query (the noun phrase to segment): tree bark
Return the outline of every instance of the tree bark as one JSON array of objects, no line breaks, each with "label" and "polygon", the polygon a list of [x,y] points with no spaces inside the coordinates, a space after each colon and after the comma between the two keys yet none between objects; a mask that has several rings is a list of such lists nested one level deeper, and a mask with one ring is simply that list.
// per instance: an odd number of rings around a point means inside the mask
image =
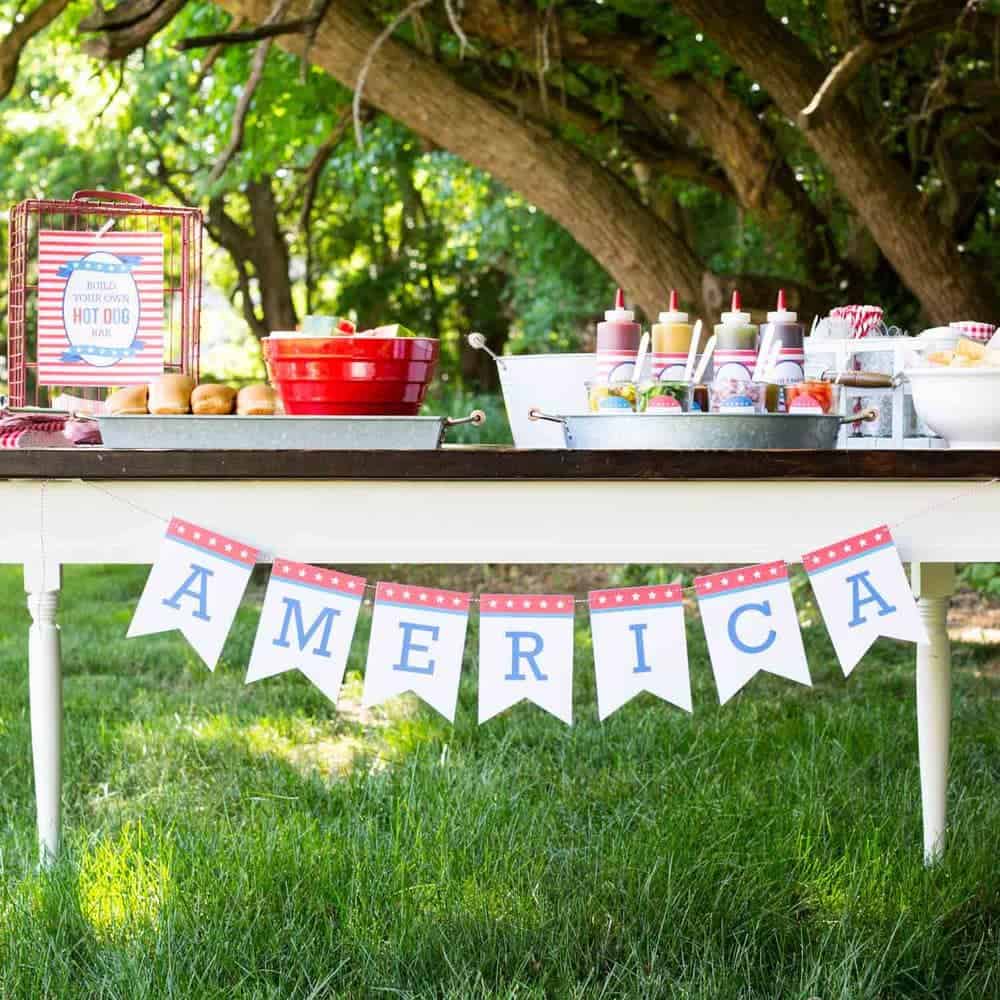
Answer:
[{"label": "tree bark", "polygon": [[0,39],[0,100],[4,99],[12,89],[16,80],[18,66],[21,54],[26,44],[61,14],[68,4],[69,0],[42,0],[22,21],[15,23],[7,35]]},{"label": "tree bark", "polygon": [[[625,81],[648,98],[662,112],[679,116],[681,122],[708,151],[724,172],[737,201],[760,219],[798,232],[807,266],[815,264],[814,271],[830,274],[835,260],[822,261],[833,256],[833,243],[827,231],[827,220],[809,197],[778,150],[772,135],[751,109],[719,79],[661,75],[657,70],[660,44],[656,39],[635,37],[592,38],[562,26],[557,20],[553,29],[559,36],[559,49],[565,62],[592,64],[621,73]],[[501,47],[514,49],[534,60],[540,21],[537,7],[522,0],[479,0],[464,11],[461,20],[464,30]],[[669,165],[664,165],[663,173],[673,173]]]},{"label": "tree bark", "polygon": [[[962,257],[946,227],[926,211],[920,195],[905,171],[878,143],[859,111],[843,97],[830,104],[823,121],[803,134],[835,180],[841,194],[865,222],[883,253],[919,301],[932,324],[967,316],[990,317],[999,309],[996,294],[981,278],[972,262]],[[674,4],[704,30],[729,56],[764,87],[791,121],[823,84],[824,69],[803,41],[769,15],[761,0],[735,4],[721,0],[674,0]]]},{"label": "tree bark", "polygon": [[[227,211],[222,196],[213,198],[209,207],[208,228],[213,238],[230,253],[237,269],[244,316],[256,336],[265,336],[272,330],[294,330],[298,322],[292,298],[288,248],[279,223],[277,207],[269,177],[248,183],[246,193],[253,229],[240,225]],[[249,267],[256,279],[260,309],[256,310],[251,291]]]},{"label": "tree bark", "polygon": [[[644,206],[632,190],[568,143],[498,107],[495,103],[469,90],[428,57],[390,38],[378,49],[364,84],[364,99],[406,125],[415,132],[484,169],[558,221],[623,285],[648,315],[654,315],[666,300],[670,287],[677,287],[686,299],[700,303],[704,266],[695,253]],[[333,5],[320,26],[310,52],[310,60],[353,89],[364,60],[379,33],[376,27],[339,5]],[[268,0],[222,0],[222,6],[256,24],[268,15]],[[302,38],[282,38],[280,44],[301,55],[304,43]]]}]

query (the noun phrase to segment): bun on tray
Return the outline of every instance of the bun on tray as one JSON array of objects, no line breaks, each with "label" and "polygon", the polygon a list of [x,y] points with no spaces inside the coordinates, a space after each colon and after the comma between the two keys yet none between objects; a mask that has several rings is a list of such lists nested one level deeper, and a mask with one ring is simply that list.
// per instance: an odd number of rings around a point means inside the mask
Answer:
[{"label": "bun on tray", "polygon": [[194,389],[191,396],[191,408],[193,413],[197,415],[217,415],[232,414],[237,395],[236,390],[226,385],[212,384],[201,384]]},{"label": "bun on tray", "polygon": [[241,415],[271,415],[275,414],[277,407],[276,395],[269,385],[261,383],[247,386],[239,390],[237,397],[237,413]]},{"label": "bun on tray", "polygon": [[144,384],[125,387],[119,389],[112,393],[107,402],[107,409],[110,415],[132,415],[147,414],[147,407],[148,387]]},{"label": "bun on tray", "polygon": [[190,376],[182,374],[165,374],[149,385],[149,412],[153,414],[166,415],[187,414],[190,409],[191,396],[196,384]]}]

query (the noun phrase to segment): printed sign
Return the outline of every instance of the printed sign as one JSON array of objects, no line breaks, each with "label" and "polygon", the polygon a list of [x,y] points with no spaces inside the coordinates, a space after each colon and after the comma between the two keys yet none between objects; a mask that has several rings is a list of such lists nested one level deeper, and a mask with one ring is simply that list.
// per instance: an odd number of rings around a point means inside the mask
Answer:
[{"label": "printed sign", "polygon": [[297,668],[336,705],[338,698],[364,593],[365,579],[348,574],[280,558],[275,559],[266,592],[246,678],[247,683]]},{"label": "printed sign", "polygon": [[599,716],[602,721],[637,694],[646,691],[691,712],[692,706],[684,618],[682,592],[679,586],[627,588],[595,591],[588,594],[596,678]]},{"label": "printed sign", "polygon": [[144,383],[162,373],[164,337],[164,273],[162,232],[82,232],[43,230],[39,234],[38,323],[38,380],[42,385],[120,385]]},{"label": "printed sign", "polygon": [[388,582],[379,582],[377,586],[365,678],[363,705],[368,708],[404,691],[412,691],[450,721],[454,720],[459,686],[471,594]]},{"label": "printed sign", "polygon": [[843,671],[847,676],[878,636],[884,636],[923,644],[927,643],[927,636],[889,528],[884,525],[866,532],[823,547],[803,556],[802,561],[807,573]]},{"label": "printed sign", "polygon": [[210,669],[214,670],[258,555],[256,548],[195,524],[174,518],[170,522],[127,633],[128,638],[179,629]]},{"label": "printed sign", "polygon": [[811,684],[807,663],[785,563],[778,561],[713,574],[695,579],[695,587],[720,701],[724,704],[744,687],[760,670],[807,685]]},{"label": "printed sign", "polygon": [[523,699],[527,699],[568,724],[572,723],[572,692],[574,600],[572,595],[535,595],[485,594],[480,597],[479,693],[479,722],[484,722]]}]

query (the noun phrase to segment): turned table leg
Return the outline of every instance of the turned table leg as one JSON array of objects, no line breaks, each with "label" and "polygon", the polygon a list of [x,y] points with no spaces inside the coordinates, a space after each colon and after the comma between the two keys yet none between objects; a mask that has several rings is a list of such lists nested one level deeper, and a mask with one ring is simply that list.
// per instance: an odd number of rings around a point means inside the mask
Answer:
[{"label": "turned table leg", "polygon": [[29,633],[29,683],[30,717],[40,861],[43,866],[51,864],[58,856],[60,847],[61,815],[62,689],[59,628],[55,623],[61,580],[61,567],[56,563],[40,561],[23,567],[28,608],[33,620]]},{"label": "turned table leg", "polygon": [[916,688],[918,736],[923,819],[924,862],[929,865],[939,860],[943,852],[945,836],[951,712],[951,658],[946,622],[949,600],[954,588],[954,565],[949,563],[925,563],[912,565],[912,585],[930,642],[917,647]]}]

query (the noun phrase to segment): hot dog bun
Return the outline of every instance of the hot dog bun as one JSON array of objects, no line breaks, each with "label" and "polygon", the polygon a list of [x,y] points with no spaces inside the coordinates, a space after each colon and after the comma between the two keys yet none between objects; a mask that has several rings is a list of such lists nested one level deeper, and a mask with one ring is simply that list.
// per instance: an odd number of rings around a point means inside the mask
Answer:
[{"label": "hot dog bun", "polygon": [[190,409],[191,396],[196,384],[190,376],[182,374],[165,374],[149,385],[149,412],[153,414],[171,415],[188,413]]},{"label": "hot dog bun", "polygon": [[197,415],[217,415],[232,414],[237,394],[235,389],[225,385],[215,384],[201,384],[194,389],[191,396],[191,408],[193,413]]},{"label": "hot dog bun", "polygon": [[247,386],[239,390],[237,397],[237,413],[243,415],[272,415],[276,412],[277,404],[276,395],[269,385],[263,383]]}]

